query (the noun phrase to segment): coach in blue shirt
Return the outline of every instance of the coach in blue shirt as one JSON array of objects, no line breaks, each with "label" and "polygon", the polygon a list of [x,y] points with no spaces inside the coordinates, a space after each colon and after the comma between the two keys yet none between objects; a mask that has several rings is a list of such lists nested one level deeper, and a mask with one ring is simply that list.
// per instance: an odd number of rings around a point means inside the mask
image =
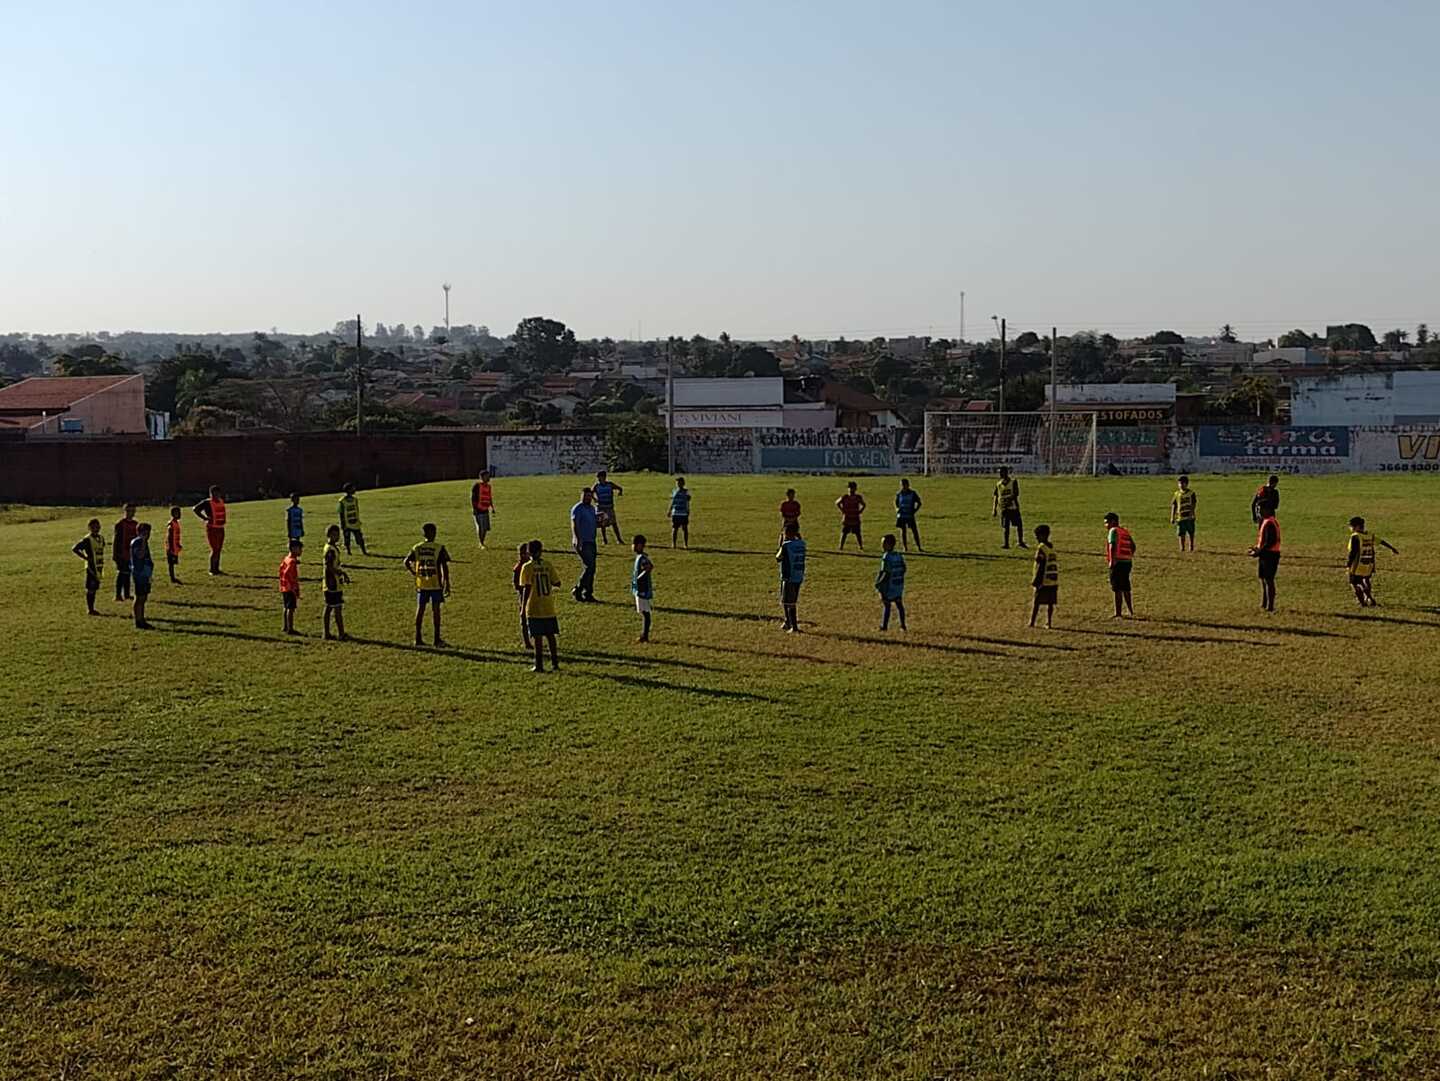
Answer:
[{"label": "coach in blue shirt", "polygon": [[597,514],[594,504],[594,493],[592,488],[586,487],[581,491],[581,501],[571,508],[572,546],[582,561],[584,571],[572,591],[572,595],[576,601],[591,602],[595,600],[593,589],[597,555]]}]

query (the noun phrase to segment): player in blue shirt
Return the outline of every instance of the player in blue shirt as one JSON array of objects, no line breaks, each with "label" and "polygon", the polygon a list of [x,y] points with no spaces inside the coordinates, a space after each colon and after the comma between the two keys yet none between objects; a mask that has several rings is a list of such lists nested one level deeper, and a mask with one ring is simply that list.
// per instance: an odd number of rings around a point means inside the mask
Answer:
[{"label": "player in blue shirt", "polygon": [[571,508],[572,548],[582,561],[583,571],[572,592],[572,597],[578,602],[594,602],[594,581],[597,557],[596,536],[599,519],[594,504],[594,490],[587,487],[581,491],[581,501]]},{"label": "player in blue shirt", "polygon": [[903,556],[896,549],[896,536],[887,533],[882,540],[883,553],[879,572],[875,581],[875,588],[880,595],[884,606],[880,630],[887,631],[893,604],[898,615],[901,631],[907,630],[905,610],[903,600],[906,566]]},{"label": "player in blue shirt", "polygon": [[688,526],[692,493],[686,486],[685,477],[676,477],[675,482],[676,486],[670,498],[669,515],[672,527],[672,549],[676,547],[677,534],[684,533],[684,546],[688,551]]},{"label": "player in blue shirt", "polygon": [[300,540],[304,535],[304,512],[300,505],[300,494],[292,493],[290,506],[286,508],[287,539],[291,541]]},{"label": "player in blue shirt", "polygon": [[789,633],[800,633],[798,617],[798,596],[805,577],[806,545],[800,535],[798,523],[786,522],[785,537],[776,555],[780,576],[782,609],[784,616],[783,628]]},{"label": "player in blue shirt", "polygon": [[642,643],[649,642],[653,607],[653,563],[645,552],[646,542],[644,535],[636,534],[633,539],[632,546],[635,556],[632,572],[631,590],[634,597],[637,611],[642,617],[642,632],[638,640]]},{"label": "player in blue shirt", "polygon": [[900,489],[895,496],[896,516],[896,526],[900,531],[900,539],[908,552],[908,533],[913,533],[918,551],[923,551],[915,515],[922,505],[919,495],[910,486],[909,479],[902,479]]},{"label": "player in blue shirt", "polygon": [[608,545],[608,529],[613,528],[617,543],[623,543],[623,538],[620,533],[615,506],[615,498],[623,493],[623,486],[608,480],[607,473],[604,469],[597,471],[596,481],[592,489],[594,494],[600,540]]},{"label": "player in blue shirt", "polygon": [[139,629],[149,629],[150,625],[146,619],[146,603],[151,590],[154,566],[153,559],[149,547],[151,528],[148,523],[142,523],[138,526],[136,536],[129,544],[129,558],[134,594],[133,606],[134,626]]}]

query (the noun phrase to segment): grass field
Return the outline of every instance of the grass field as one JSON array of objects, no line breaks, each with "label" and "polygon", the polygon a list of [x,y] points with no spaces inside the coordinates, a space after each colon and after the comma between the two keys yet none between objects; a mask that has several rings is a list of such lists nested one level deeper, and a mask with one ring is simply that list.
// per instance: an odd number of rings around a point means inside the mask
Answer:
[{"label": "grass field", "polygon": [[[509,571],[518,539],[565,548],[575,478],[501,479],[491,551],[475,548],[465,482],[362,494],[371,557],[352,560],[348,645],[319,641],[318,543],[335,501],[310,497],[302,640],[282,639],[274,572],[284,549],[282,503],[233,504],[224,579],[205,578],[202,530],[188,511],[183,588],[157,581],[145,634],[102,592],[103,619],[84,616],[81,564],[68,553],[90,511],[0,510],[0,635],[0,1075],[15,1078],[645,1076],[1112,1078],[1440,1077],[1440,741],[1434,491],[1423,478],[1284,479],[1278,614],[1260,613],[1248,507],[1256,478],[1200,478],[1199,553],[1175,552],[1165,478],[1024,480],[1027,524],[1051,522],[1064,568],[1056,630],[1029,630],[1028,552],[1000,551],[984,479],[919,482],[929,555],[910,557],[910,633],[880,636],[873,573],[894,481],[870,477],[867,555],[835,554],[837,479],[694,477],[693,551],[669,552],[665,477],[623,478],[622,525],[656,539],[656,642],[637,646],[626,549],[601,548],[596,607],[562,603],[562,672],[534,676],[519,645]],[[411,648],[413,588],[397,561],[433,519],[456,559],[446,652]],[[786,483],[799,487],[811,556],[799,637],[779,633],[772,551]],[[1375,611],[1357,609],[1340,566],[1348,517],[1361,512],[1405,554],[1382,558]],[[1120,511],[1137,537],[1136,622],[1110,620],[1100,516]]]}]

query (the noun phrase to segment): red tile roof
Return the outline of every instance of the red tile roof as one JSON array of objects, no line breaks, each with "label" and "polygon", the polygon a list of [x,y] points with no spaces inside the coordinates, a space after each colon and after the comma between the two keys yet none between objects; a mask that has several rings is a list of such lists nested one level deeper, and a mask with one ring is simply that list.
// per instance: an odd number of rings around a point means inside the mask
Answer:
[{"label": "red tile roof", "polygon": [[30,378],[0,389],[0,411],[9,414],[38,414],[42,412],[61,412],[80,401],[132,379],[141,378],[134,374],[86,377],[48,377]]}]

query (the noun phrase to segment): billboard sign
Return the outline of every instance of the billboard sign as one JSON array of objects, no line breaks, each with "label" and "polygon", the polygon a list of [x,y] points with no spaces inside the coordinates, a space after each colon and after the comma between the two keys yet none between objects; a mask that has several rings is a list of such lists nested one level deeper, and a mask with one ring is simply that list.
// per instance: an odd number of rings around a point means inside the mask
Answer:
[{"label": "billboard sign", "polygon": [[1349,428],[1336,426],[1302,426],[1230,425],[1226,426],[1202,426],[1199,430],[1198,449],[1202,467],[1222,465],[1286,471],[1337,471],[1349,468],[1350,448]]},{"label": "billboard sign", "polygon": [[856,431],[841,429],[816,429],[804,430],[768,429],[755,432],[759,470],[766,472],[891,472],[895,467],[890,430]]}]

